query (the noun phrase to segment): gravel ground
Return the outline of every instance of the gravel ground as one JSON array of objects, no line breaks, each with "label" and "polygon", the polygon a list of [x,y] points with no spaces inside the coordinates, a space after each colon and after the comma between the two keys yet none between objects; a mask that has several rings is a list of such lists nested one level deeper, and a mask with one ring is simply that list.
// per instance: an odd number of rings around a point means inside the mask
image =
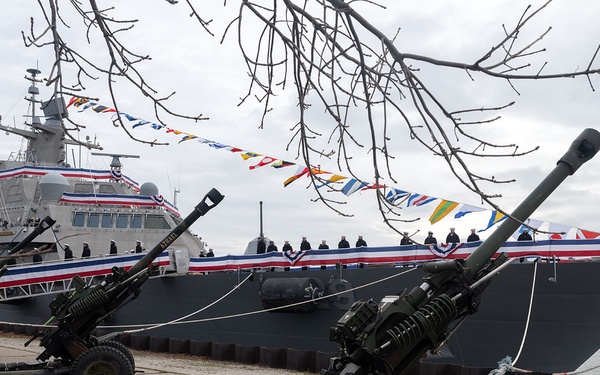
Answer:
[{"label": "gravel ground", "polygon": [[[144,351],[132,350],[136,363],[136,373],[170,375],[220,374],[227,375],[244,375],[250,373],[269,375],[299,375],[307,373],[249,365],[238,364],[231,362],[214,361],[206,358],[187,355],[164,354]],[[29,362],[34,361],[36,356],[42,352],[35,342],[27,347],[22,346],[30,337],[19,335],[4,334],[0,334],[0,362]]]}]

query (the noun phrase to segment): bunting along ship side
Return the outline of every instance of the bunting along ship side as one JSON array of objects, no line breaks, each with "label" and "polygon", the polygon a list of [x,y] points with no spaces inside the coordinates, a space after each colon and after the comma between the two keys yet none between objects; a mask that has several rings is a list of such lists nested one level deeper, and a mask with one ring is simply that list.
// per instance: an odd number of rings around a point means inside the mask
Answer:
[{"label": "bunting along ship side", "polygon": [[[468,256],[479,243],[455,244],[449,247],[426,248],[417,245],[283,253],[253,254],[217,257],[200,257],[205,251],[201,238],[187,232],[158,258],[159,272],[144,285],[140,296],[105,322],[99,333],[124,332],[140,337],[148,336],[272,348],[284,348],[335,354],[337,347],[329,338],[329,330],[356,301],[371,299],[378,301],[385,296],[401,293],[419,285],[425,273],[418,265],[427,260]],[[111,166],[105,170],[85,170],[69,166],[66,161],[66,139],[58,118],[68,116],[63,101],[40,104],[45,118],[43,124],[33,112],[26,130],[0,125],[1,130],[19,135],[28,141],[26,151],[13,153],[0,163],[1,232],[2,256],[29,235],[39,220],[48,215],[57,221],[55,225],[34,239],[0,278],[0,319],[6,324],[43,324],[50,316],[49,304],[57,293],[71,288],[71,279],[76,273],[92,284],[115,266],[129,267],[144,254],[131,252],[137,239],[150,248],[160,241],[180,220],[175,207],[161,198],[153,183],[139,184],[121,172],[121,159],[130,155],[112,154]],[[573,371],[600,348],[600,326],[596,314],[600,307],[600,263],[594,260],[600,253],[600,239],[588,240],[553,240],[522,243],[508,242],[500,250],[523,260],[506,268],[485,291],[479,311],[466,319],[451,337],[438,357],[431,356],[426,361],[453,363],[479,367],[494,367],[506,356],[519,357],[516,367],[543,372]],[[31,70],[30,102],[39,105],[35,83],[39,71]],[[85,241],[93,251],[91,257],[83,259],[79,255]],[[75,260],[64,261],[66,243],[75,252]],[[110,240],[115,240],[120,249],[116,255],[108,256]],[[41,254],[41,262],[33,262],[33,254]]]}]

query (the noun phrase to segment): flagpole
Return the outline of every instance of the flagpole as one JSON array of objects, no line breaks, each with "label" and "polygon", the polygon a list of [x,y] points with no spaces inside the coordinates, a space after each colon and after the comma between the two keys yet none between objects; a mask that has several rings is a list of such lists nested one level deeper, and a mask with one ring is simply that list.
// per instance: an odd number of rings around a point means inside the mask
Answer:
[{"label": "flagpole", "polygon": [[262,209],[263,201],[259,201],[260,207],[260,211],[259,209],[260,215],[260,232],[259,236],[262,238],[264,238],[263,229],[263,213]]}]

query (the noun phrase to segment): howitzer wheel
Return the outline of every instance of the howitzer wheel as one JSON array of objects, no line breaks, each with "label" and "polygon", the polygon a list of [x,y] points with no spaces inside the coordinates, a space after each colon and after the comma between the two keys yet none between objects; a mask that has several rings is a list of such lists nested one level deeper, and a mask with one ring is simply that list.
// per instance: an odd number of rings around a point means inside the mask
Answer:
[{"label": "howitzer wheel", "polygon": [[104,341],[99,343],[98,346],[105,346],[112,347],[118,350],[124,354],[127,358],[131,364],[133,370],[135,370],[135,360],[133,355],[129,349],[128,350],[127,346],[117,341],[111,340],[107,340],[109,341]]},{"label": "howitzer wheel", "polygon": [[71,367],[71,375],[133,375],[133,370],[132,365],[126,355],[118,349],[113,347],[101,345],[90,348],[82,353],[73,363]]}]

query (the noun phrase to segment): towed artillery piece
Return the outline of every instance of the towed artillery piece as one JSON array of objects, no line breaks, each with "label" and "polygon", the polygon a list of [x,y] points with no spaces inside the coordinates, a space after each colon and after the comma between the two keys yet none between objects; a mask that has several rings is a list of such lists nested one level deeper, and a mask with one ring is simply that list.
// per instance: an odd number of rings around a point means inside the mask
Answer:
[{"label": "towed artillery piece", "polygon": [[401,296],[386,296],[378,303],[372,300],[355,302],[347,313],[330,330],[330,340],[337,342],[340,349],[339,355],[331,359],[329,369],[321,371],[323,375],[355,375],[406,374],[428,351],[437,352],[467,316],[476,312],[480,304],[483,291],[497,274],[512,261],[505,253],[494,255],[500,247],[564,180],[586,162],[593,158],[600,148],[600,133],[593,129],[585,129],[574,141],[554,169],[494,232],[466,259],[427,262],[423,266],[427,274],[423,279],[423,283]]},{"label": "towed artillery piece", "polygon": [[92,333],[100,323],[139,296],[142,284],[156,271],[156,266],[151,263],[166,249],[190,226],[198,219],[221,202],[224,197],[214,187],[186,218],[182,221],[159,243],[128,270],[114,266],[111,273],[100,284],[87,286],[79,276],[72,278],[76,289],[69,293],[60,293],[50,304],[52,319],[57,321],[56,327],[44,333],[40,332],[30,339],[25,345],[40,337],[40,345],[46,349],[36,358],[37,362],[6,363],[0,369],[0,373],[25,375],[60,374],[86,375],[95,374],[118,375],[130,375],[134,373],[134,358],[126,347],[118,342],[96,338]]}]

